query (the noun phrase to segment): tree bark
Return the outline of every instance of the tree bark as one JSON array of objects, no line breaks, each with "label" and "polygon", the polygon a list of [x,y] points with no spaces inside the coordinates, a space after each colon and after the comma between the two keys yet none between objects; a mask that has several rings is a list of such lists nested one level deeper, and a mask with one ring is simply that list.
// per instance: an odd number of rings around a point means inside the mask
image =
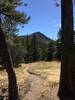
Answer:
[{"label": "tree bark", "polygon": [[12,61],[9,50],[7,46],[6,40],[3,32],[1,26],[0,27],[0,52],[2,56],[2,59],[5,65],[5,66],[8,76],[9,85],[8,86],[9,96],[9,100],[17,100],[18,98],[18,89],[16,80],[16,76],[14,70],[13,69],[13,65]]},{"label": "tree bark", "polygon": [[61,18],[62,34],[62,51],[63,53],[61,59],[61,70],[60,79],[59,90],[58,95],[60,99],[61,100],[75,100],[75,58],[74,49],[74,45],[73,32],[74,34],[73,29],[73,7],[72,0],[61,0]]}]

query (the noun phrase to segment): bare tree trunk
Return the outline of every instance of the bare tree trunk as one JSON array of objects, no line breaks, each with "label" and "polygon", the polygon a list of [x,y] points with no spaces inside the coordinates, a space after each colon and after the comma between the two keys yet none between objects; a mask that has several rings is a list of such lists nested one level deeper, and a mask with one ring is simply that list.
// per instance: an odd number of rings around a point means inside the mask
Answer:
[{"label": "bare tree trunk", "polygon": [[62,49],[63,53],[61,59],[61,71],[60,78],[59,91],[58,96],[59,94],[60,100],[75,100],[75,60],[74,47],[73,32],[73,7],[72,0],[61,0],[61,17],[62,33]]},{"label": "bare tree trunk", "polygon": [[13,65],[12,60],[10,55],[9,50],[7,46],[7,45],[4,34],[0,25],[0,52],[2,55],[2,59],[5,64],[5,67],[8,74],[8,79],[9,83],[8,87],[9,93],[9,100],[17,100],[18,98],[18,89],[16,80],[16,76],[14,70],[13,69]]}]

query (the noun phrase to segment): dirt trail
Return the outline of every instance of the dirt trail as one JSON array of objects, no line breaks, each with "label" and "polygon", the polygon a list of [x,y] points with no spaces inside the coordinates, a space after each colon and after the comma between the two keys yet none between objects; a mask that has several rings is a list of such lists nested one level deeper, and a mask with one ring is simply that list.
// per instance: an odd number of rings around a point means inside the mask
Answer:
[{"label": "dirt trail", "polygon": [[39,100],[39,99],[41,95],[41,91],[43,88],[43,83],[41,79],[39,77],[35,76],[31,76],[30,78],[31,82],[31,85],[30,90],[26,95],[24,99],[27,100]]},{"label": "dirt trail", "polygon": [[30,74],[27,72],[28,68],[24,70],[24,72],[26,75],[27,73],[30,81],[30,89],[24,97],[24,99],[22,100],[51,100],[51,95],[50,97],[51,91],[51,89],[47,86],[45,84],[46,79],[45,81],[43,78],[33,74]]},{"label": "dirt trail", "polygon": [[[47,84],[48,82],[47,77],[45,76],[35,75],[37,74],[27,71],[29,70],[31,66],[30,65],[26,66],[28,65],[24,65],[20,68],[15,70],[17,71],[16,72],[18,83],[20,98],[20,100],[59,100],[57,96],[58,86],[59,85],[53,86],[55,87],[51,87]],[[7,81],[7,77],[5,76],[7,76],[5,72],[5,71],[1,73],[0,78],[0,91],[3,87],[7,88],[7,83],[8,85]],[[1,95],[1,90],[0,93]],[[6,94],[8,93],[7,91]]]}]

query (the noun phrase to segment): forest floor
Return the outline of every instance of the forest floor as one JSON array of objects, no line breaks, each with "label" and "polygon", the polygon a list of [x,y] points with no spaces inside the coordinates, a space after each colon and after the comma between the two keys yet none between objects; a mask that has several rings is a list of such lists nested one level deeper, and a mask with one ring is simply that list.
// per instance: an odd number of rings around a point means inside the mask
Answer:
[{"label": "forest floor", "polygon": [[[60,70],[60,62],[52,61],[54,62],[38,62],[27,64],[22,64],[21,67],[15,68],[15,70],[17,78],[18,85],[19,95],[19,99],[22,100],[59,100],[57,96],[59,82]],[[4,71],[6,70],[2,70],[1,72],[0,70],[0,94],[1,96],[4,89],[6,90],[5,93],[2,94],[6,96],[8,92],[6,91],[8,91],[7,84],[8,86],[7,73]],[[6,100],[5,98],[4,100]]]}]

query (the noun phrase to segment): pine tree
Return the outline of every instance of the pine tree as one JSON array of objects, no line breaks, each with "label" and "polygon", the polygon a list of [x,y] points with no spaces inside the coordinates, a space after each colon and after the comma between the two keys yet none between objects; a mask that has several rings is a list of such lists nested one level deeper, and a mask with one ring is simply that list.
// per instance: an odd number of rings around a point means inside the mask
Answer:
[{"label": "pine tree", "polygon": [[57,38],[56,45],[56,52],[55,56],[56,54],[56,59],[59,60],[61,60],[62,50],[61,46],[62,40],[61,42],[62,36],[62,34],[61,29],[59,29]]},{"label": "pine tree", "polygon": [[[20,12],[16,11],[16,7],[20,5],[22,3],[18,0],[2,0],[0,3],[0,51],[2,58],[3,61],[6,67],[5,67],[8,74],[8,79],[9,83],[8,87],[9,93],[9,100],[17,100],[18,98],[18,91],[16,77],[15,73],[13,69],[13,64],[10,54],[7,43],[5,38],[5,34],[3,33],[8,32],[6,31],[10,29],[9,28],[15,25],[22,23],[26,23],[27,21],[26,16],[22,13],[18,13]],[[9,22],[8,25],[8,29],[6,24],[4,28],[2,25],[5,24],[5,20],[7,24],[7,20]]]},{"label": "pine tree", "polygon": [[29,38],[27,34],[26,39],[26,41],[25,46],[26,44],[25,50],[26,48],[25,58],[24,56],[25,63],[29,63],[31,58],[30,59],[30,55],[29,48],[30,50]]},{"label": "pine tree", "polygon": [[30,51],[31,61],[33,62],[38,60],[38,52],[37,43],[36,36],[37,35],[33,34],[30,45]]},{"label": "pine tree", "polygon": [[47,58],[46,59],[47,61],[51,61],[53,59],[54,47],[54,42],[52,41],[50,41],[48,45],[47,54]]},{"label": "pine tree", "polygon": [[59,90],[59,94],[60,100],[75,100],[75,56],[74,45],[74,41],[73,34],[74,36],[73,29],[73,4],[72,0],[61,0],[61,18],[62,34],[62,50],[61,65],[61,70],[60,79]]}]

